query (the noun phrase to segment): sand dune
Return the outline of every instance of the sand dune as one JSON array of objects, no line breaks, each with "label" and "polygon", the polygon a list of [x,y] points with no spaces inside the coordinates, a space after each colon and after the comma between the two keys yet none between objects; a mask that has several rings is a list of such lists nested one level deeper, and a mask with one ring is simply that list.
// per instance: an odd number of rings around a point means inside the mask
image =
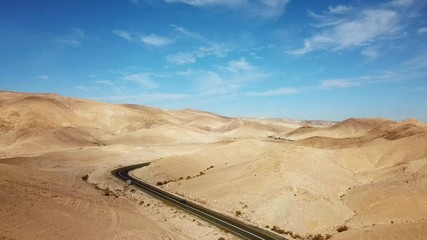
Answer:
[{"label": "sand dune", "polygon": [[[230,118],[207,112],[187,109],[169,111],[137,105],[118,105],[64,97],[53,94],[12,93],[2,91],[0,95],[0,185],[2,192],[0,204],[0,239],[66,239],[85,238],[90,235],[91,239],[203,239],[233,238],[231,235],[159,202],[144,194],[129,189],[111,176],[109,172],[118,166],[153,161],[148,167],[134,171],[134,175],[169,191],[250,223],[271,230],[273,226],[294,233],[285,237],[331,234],[334,239],[425,239],[427,223],[427,125],[414,119],[397,122],[385,119],[363,119],[351,118],[338,123],[273,119]],[[337,232],[338,226],[348,226],[347,231]],[[108,187],[108,196],[104,196]]]}]

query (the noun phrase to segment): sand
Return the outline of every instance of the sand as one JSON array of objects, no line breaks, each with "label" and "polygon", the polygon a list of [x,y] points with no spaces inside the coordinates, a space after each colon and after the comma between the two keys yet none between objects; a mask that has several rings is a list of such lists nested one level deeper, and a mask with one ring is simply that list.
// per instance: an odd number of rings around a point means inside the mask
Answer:
[{"label": "sand", "polygon": [[[112,176],[109,171],[120,166],[152,161],[149,166],[131,173],[135,176],[153,184],[166,181],[161,188],[251,224],[270,230],[282,229],[288,233],[283,235],[291,239],[313,238],[316,234],[329,235],[334,239],[427,239],[427,125],[414,119],[397,122],[385,119],[364,119],[352,118],[336,123],[324,121],[303,121],[284,119],[231,118],[207,112],[189,109],[169,111],[137,105],[118,105],[65,97],[53,94],[16,93],[2,91],[0,97],[0,239],[200,239],[237,238],[203,221],[154,199],[148,195],[134,190]],[[347,230],[338,232],[338,227],[346,225]]]}]

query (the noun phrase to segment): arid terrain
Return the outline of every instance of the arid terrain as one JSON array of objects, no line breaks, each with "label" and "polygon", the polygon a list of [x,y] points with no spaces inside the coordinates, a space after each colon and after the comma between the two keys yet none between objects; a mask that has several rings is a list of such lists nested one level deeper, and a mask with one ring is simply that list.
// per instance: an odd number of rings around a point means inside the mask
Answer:
[{"label": "arid terrain", "polygon": [[186,109],[169,111],[137,105],[119,105],[65,97],[53,94],[18,93],[2,91],[0,97],[0,240],[26,239],[234,239],[238,238],[187,213],[163,203],[113,177],[110,172],[120,166],[149,162],[150,166],[133,171],[133,176],[209,208],[292,239],[427,239],[427,125],[414,119],[397,122],[386,119],[368,119],[352,118],[339,122],[272,119],[230,118],[207,112]]}]

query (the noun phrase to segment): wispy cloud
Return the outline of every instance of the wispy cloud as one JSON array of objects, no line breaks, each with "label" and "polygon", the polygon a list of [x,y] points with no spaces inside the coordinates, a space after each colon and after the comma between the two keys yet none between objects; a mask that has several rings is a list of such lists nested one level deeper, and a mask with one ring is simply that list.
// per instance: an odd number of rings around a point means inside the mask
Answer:
[{"label": "wispy cloud", "polygon": [[207,39],[199,33],[193,32],[185,28],[178,26],[174,24],[169,25],[176,31],[185,36],[191,38],[195,39],[202,40],[206,41]]},{"label": "wispy cloud", "polygon": [[427,91],[427,86],[421,86],[423,87],[419,87],[415,89],[416,92],[425,91]]},{"label": "wispy cloud", "polygon": [[262,70],[258,67],[253,65],[246,60],[245,58],[242,58],[238,60],[233,60],[229,62],[228,63],[226,67],[231,77],[234,81],[241,82],[245,82],[259,80],[264,79],[270,76],[270,74]]},{"label": "wispy cloud", "polygon": [[275,96],[284,95],[295,94],[299,93],[298,89],[297,88],[293,88],[284,87],[280,88],[274,89],[258,92],[249,92],[243,95],[252,96]]},{"label": "wispy cloud", "polygon": [[106,85],[110,87],[114,92],[116,94],[122,95],[127,93],[127,89],[123,87],[121,87],[117,85],[113,82],[108,80],[99,80],[94,83],[96,83],[102,85]]},{"label": "wispy cloud", "polygon": [[150,77],[153,74],[147,73],[139,73],[137,74],[129,74],[122,77],[123,80],[128,81],[132,81],[137,83],[143,86],[148,89],[154,89],[158,87],[159,85],[159,84],[151,80]]},{"label": "wispy cloud", "polygon": [[383,84],[397,82],[419,80],[424,80],[427,76],[427,54],[424,53],[419,55],[418,57],[413,58],[395,66],[391,67],[387,70],[379,71],[371,74],[360,76],[344,78],[327,79],[320,81],[318,88],[321,89],[325,89],[348,88],[354,87],[365,86],[371,84]]},{"label": "wispy cloud", "polygon": [[197,7],[205,8],[214,7],[223,7],[243,13],[247,14],[247,16],[251,17],[274,18],[280,16],[283,12],[289,0],[256,0],[252,1],[248,0],[194,0],[165,0],[165,2],[170,3],[182,3]]},{"label": "wispy cloud", "polygon": [[351,6],[343,5],[338,5],[336,6],[330,6],[328,7],[328,11],[329,13],[338,14],[343,14],[349,12],[352,8]]},{"label": "wispy cloud", "polygon": [[93,73],[95,74],[92,74],[86,75],[90,78],[94,78],[98,77],[98,73]]},{"label": "wispy cloud", "polygon": [[154,34],[149,34],[151,35],[145,35],[141,36],[140,40],[144,43],[148,45],[159,47],[165,46],[170,44],[174,41],[172,39]]},{"label": "wispy cloud", "polygon": [[131,41],[132,39],[131,33],[128,32],[124,30],[116,29],[112,31],[113,33],[114,34],[121,38],[122,38],[126,40]]},{"label": "wispy cloud", "polygon": [[358,79],[327,79],[329,80],[325,80],[321,81],[320,86],[318,86],[322,89],[327,89],[342,88],[346,88],[358,86],[360,85],[360,82],[356,81]]},{"label": "wispy cloud", "polygon": [[204,96],[209,95],[222,95],[227,94],[236,93],[240,87],[238,83],[232,80],[228,79],[226,75],[211,71],[203,71],[199,72],[192,73],[195,75],[195,83],[196,81],[195,87],[196,87],[195,91]]},{"label": "wispy cloud", "polygon": [[427,33],[427,27],[420,27],[422,28],[418,28],[417,32],[420,34]]},{"label": "wispy cloud", "polygon": [[82,43],[78,40],[68,39],[59,39],[59,42],[65,45],[73,47],[74,46],[80,46],[81,44]]},{"label": "wispy cloud", "polygon": [[85,38],[85,35],[84,31],[78,28],[70,28],[69,30],[75,35],[82,39],[83,38]]},{"label": "wispy cloud", "polygon": [[[287,52],[296,55],[305,54],[319,49],[340,50],[355,47],[367,46],[374,42],[389,39],[393,39],[402,34],[404,13],[388,5],[379,5],[376,7],[354,9],[350,11],[351,6],[344,6],[330,7],[328,12],[324,14],[316,14],[311,12],[310,15],[318,22],[313,25],[320,28],[321,31],[304,40],[304,47]],[[402,3],[409,4],[410,3],[402,0]]]},{"label": "wispy cloud", "polygon": [[58,42],[64,45],[71,47],[76,47],[81,45],[82,44],[81,41],[85,38],[85,34],[84,31],[78,28],[69,28],[68,30],[68,34],[67,34],[63,37],[56,39]]},{"label": "wispy cloud", "polygon": [[166,101],[187,99],[192,97],[192,95],[185,94],[167,93],[161,93],[160,92],[156,93],[139,94],[131,95],[121,95],[117,96],[99,97],[93,97],[93,99],[103,101],[110,101],[123,103],[127,103],[132,102],[132,103],[139,102],[137,103],[157,102]]},{"label": "wispy cloud", "polygon": [[49,80],[50,78],[50,76],[46,75],[40,75],[36,76],[37,79],[44,80]]},{"label": "wispy cloud", "polygon": [[365,56],[370,60],[372,60],[378,58],[380,55],[380,53],[377,48],[373,47],[368,47],[363,49],[362,49],[360,53]]},{"label": "wispy cloud", "polygon": [[238,60],[233,60],[222,66],[218,66],[216,71],[196,71],[188,70],[184,72],[179,72],[178,75],[185,75],[186,79],[191,79],[195,82],[193,91],[199,93],[204,96],[215,95],[225,95],[238,94],[241,89],[250,84],[255,84],[259,81],[264,80],[271,75],[264,70],[250,63],[244,59],[240,59]]},{"label": "wispy cloud", "polygon": [[214,56],[220,58],[226,57],[228,53],[232,50],[228,48],[211,40],[200,34],[196,32],[191,31],[185,28],[173,24],[169,25],[178,33],[182,36],[201,42],[205,46],[199,47],[193,50],[187,51],[182,51],[175,53],[169,54],[165,57],[169,62],[180,65],[194,63],[196,63],[199,59],[211,56]]},{"label": "wispy cloud", "polygon": [[403,71],[408,72],[417,72],[421,71],[423,72],[427,72],[427,53],[423,53],[418,56],[404,62],[399,66],[399,69],[403,69]]},{"label": "wispy cloud", "polygon": [[223,6],[232,7],[238,6],[243,4],[246,3],[246,0],[236,0],[232,1],[228,0],[165,0],[165,2],[170,3],[183,3],[194,6],[201,7],[219,6]]},{"label": "wispy cloud", "polygon": [[83,86],[76,85],[75,87],[74,85],[74,88],[82,92],[89,92],[89,89],[87,87]]},{"label": "wispy cloud", "polygon": [[193,51],[187,52],[179,52],[174,54],[170,54],[166,56],[166,59],[171,62],[177,64],[181,65],[182,64],[195,63],[198,59],[210,56],[214,56],[217,57],[222,58],[227,56],[227,54],[230,50],[219,45],[212,45],[214,46],[206,47],[200,47]]},{"label": "wispy cloud", "polygon": [[381,71],[383,72],[372,73],[374,74],[360,76],[344,78],[339,78],[327,79],[320,81],[318,88],[321,89],[336,89],[349,88],[363,86],[370,84],[382,84],[402,81],[406,80],[411,79],[411,77],[403,73],[392,71]]},{"label": "wispy cloud", "polygon": [[412,5],[413,3],[414,5],[414,0],[393,0],[389,2],[389,5],[396,7],[408,7]]},{"label": "wispy cloud", "polygon": [[233,60],[228,63],[228,69],[233,72],[238,72],[248,70],[250,70],[254,68],[254,66],[253,66],[243,58],[239,59],[241,60]]},{"label": "wispy cloud", "polygon": [[281,16],[284,11],[287,4],[288,4],[289,0],[261,0],[259,1],[251,4],[249,8],[253,15],[268,18],[275,18]]},{"label": "wispy cloud", "polygon": [[166,55],[166,59],[171,62],[179,65],[191,63],[195,63],[197,58],[197,56],[192,52],[178,52],[178,53]]}]

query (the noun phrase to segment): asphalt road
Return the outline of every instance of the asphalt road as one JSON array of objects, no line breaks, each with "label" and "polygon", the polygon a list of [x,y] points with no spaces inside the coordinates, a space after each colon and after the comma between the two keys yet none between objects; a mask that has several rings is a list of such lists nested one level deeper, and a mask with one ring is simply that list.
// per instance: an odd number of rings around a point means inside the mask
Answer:
[{"label": "asphalt road", "polygon": [[165,202],[185,210],[190,213],[211,223],[244,239],[265,240],[287,240],[286,238],[257,227],[247,224],[235,219],[213,211],[196,204],[185,199],[172,194],[135,178],[129,175],[129,172],[135,169],[147,166],[151,163],[144,163],[123,167],[112,171],[112,174],[120,179],[129,182],[137,188]]}]

